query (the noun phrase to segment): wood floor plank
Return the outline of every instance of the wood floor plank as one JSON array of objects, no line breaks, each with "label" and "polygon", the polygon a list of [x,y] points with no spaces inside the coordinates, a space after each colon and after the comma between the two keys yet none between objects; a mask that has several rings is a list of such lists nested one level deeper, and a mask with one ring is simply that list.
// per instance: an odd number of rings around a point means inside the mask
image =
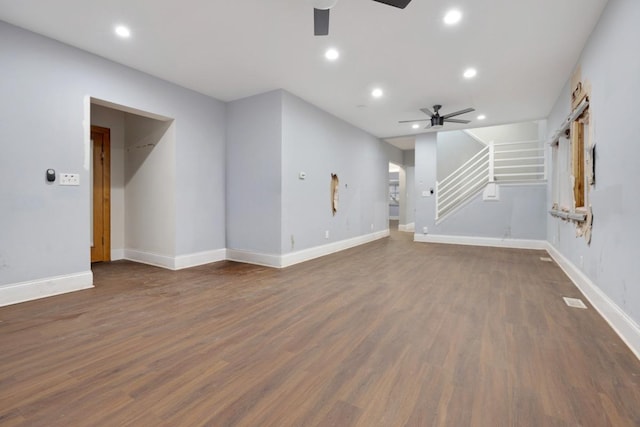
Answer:
[{"label": "wood floor plank", "polygon": [[410,235],[392,231],[391,237],[281,270],[224,261],[175,272],[124,261],[93,265],[95,289],[0,308],[0,426],[252,426],[383,426],[640,426],[640,363],[591,306],[586,310],[571,309],[560,299],[564,296],[584,298],[554,262],[541,262],[542,251],[413,243]]}]

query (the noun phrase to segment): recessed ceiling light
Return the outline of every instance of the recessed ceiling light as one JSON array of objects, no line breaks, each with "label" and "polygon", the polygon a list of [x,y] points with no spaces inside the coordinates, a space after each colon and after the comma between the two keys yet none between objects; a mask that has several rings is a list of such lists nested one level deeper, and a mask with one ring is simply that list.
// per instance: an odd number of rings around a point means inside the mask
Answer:
[{"label": "recessed ceiling light", "polygon": [[338,59],[340,55],[337,49],[333,48],[329,48],[325,53],[325,58],[330,61],[334,61]]},{"label": "recessed ceiling light", "polygon": [[371,95],[375,98],[379,98],[383,96],[383,92],[382,89],[378,88],[376,88],[372,90]]},{"label": "recessed ceiling light", "polygon": [[473,68],[467,68],[469,69],[465,70],[463,76],[468,79],[475,77],[477,74],[477,70]]},{"label": "recessed ceiling light", "polygon": [[126,26],[120,25],[115,28],[115,33],[119,36],[123,38],[126,38],[130,37],[131,33],[129,29]]},{"label": "recessed ceiling light", "polygon": [[483,114],[479,115],[477,117],[478,120],[485,120],[486,118],[487,117]]},{"label": "recessed ceiling light", "polygon": [[452,9],[446,13],[443,19],[444,23],[448,25],[452,25],[456,24],[461,20],[462,14],[459,10],[455,9]]},{"label": "recessed ceiling light", "polygon": [[421,126],[418,124],[413,124],[412,127],[413,129],[417,129]]}]

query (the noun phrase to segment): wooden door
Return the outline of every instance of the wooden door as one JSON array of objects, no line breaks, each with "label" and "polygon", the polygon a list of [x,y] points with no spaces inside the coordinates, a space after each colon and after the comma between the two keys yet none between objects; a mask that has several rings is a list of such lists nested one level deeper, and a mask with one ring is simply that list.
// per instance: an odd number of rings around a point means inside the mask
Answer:
[{"label": "wooden door", "polygon": [[92,163],[92,229],[91,252],[91,262],[110,261],[110,129],[91,125]]}]

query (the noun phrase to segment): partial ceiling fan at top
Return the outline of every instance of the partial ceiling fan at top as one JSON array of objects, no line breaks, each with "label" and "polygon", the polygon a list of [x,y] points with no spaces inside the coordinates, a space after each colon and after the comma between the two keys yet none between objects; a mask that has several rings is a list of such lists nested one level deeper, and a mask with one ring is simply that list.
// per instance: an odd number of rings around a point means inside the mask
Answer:
[{"label": "partial ceiling fan at top", "polygon": [[[338,0],[310,0],[314,8],[314,36],[326,36],[329,32],[329,12],[332,7],[334,7]],[[411,0],[372,0],[374,1],[395,7],[403,9],[409,4]]]}]

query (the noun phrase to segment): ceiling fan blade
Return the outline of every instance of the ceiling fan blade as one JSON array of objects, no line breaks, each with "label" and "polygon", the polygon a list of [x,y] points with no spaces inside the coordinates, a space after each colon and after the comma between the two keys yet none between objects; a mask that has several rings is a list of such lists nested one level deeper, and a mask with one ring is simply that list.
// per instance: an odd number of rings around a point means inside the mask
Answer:
[{"label": "ceiling fan blade", "polygon": [[374,0],[374,1],[392,6],[403,9],[412,1],[410,0]]},{"label": "ceiling fan blade", "polygon": [[471,122],[470,120],[451,119],[450,119],[444,119],[444,122],[457,123],[467,124]]},{"label": "ceiling fan blade", "polygon": [[314,8],[314,36],[324,36],[328,35],[329,31],[329,17],[330,9],[318,9]]},{"label": "ceiling fan blade", "polygon": [[419,119],[415,120],[408,120],[400,121],[397,123],[410,123],[424,121],[428,121],[431,119]]},{"label": "ceiling fan blade", "polygon": [[446,119],[452,117],[463,114],[475,111],[475,109],[473,108],[468,108],[461,110],[451,113],[441,116]]},{"label": "ceiling fan blade", "polygon": [[430,109],[425,107],[426,108],[422,108],[419,110],[426,114],[433,117],[434,113],[432,113]]}]

